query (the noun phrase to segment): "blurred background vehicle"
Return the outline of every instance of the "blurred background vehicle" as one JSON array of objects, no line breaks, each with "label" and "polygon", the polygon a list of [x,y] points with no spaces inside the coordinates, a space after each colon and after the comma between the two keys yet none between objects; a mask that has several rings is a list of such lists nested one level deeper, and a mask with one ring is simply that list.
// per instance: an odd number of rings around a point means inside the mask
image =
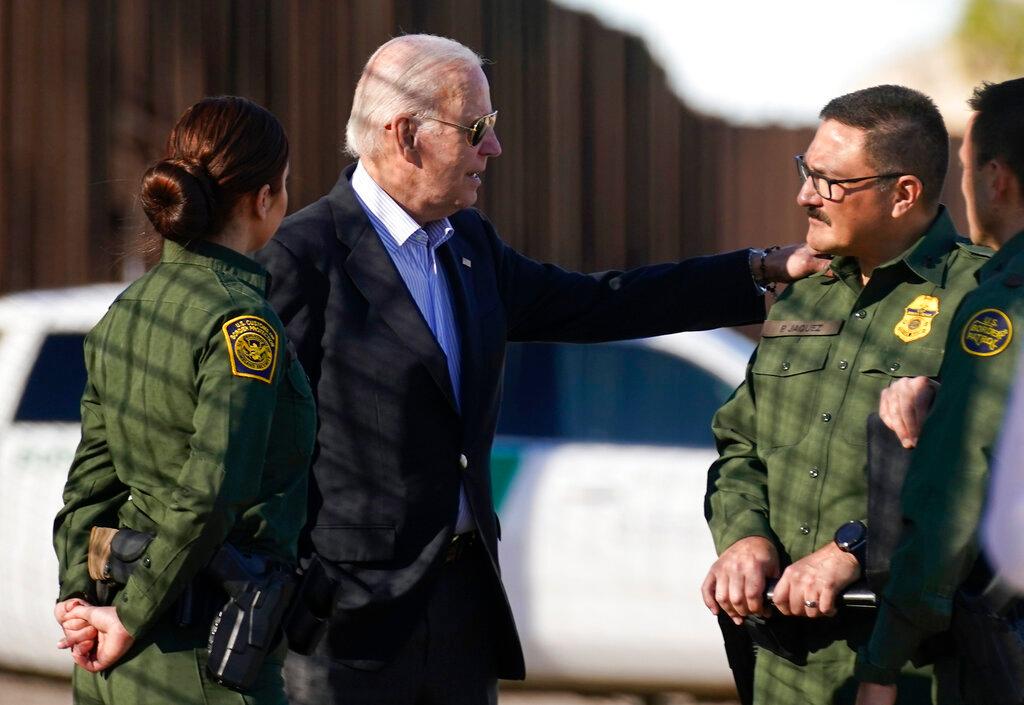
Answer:
[{"label": "blurred background vehicle", "polygon": [[[711,416],[740,380],[753,343],[731,331],[712,331],[597,345],[525,344],[510,346],[506,368],[505,397],[493,459],[494,488],[503,532],[501,550],[504,579],[516,614],[532,683],[648,690],[677,688],[726,689],[731,681],[715,623],[698,597],[698,586],[715,554],[701,513],[706,469],[715,456],[709,426]],[[0,297],[0,369],[7,370],[0,394],[0,487],[4,488],[5,521],[0,522],[0,562],[14,579],[3,582],[0,615],[7,636],[0,641],[0,667],[67,675],[70,661],[54,646],[60,635],[51,615],[56,583],[56,562],[51,545],[51,520],[61,505],[63,483],[79,437],[79,399],[86,380],[81,346],[85,335],[121,289],[117,284],[27,292]]]}]

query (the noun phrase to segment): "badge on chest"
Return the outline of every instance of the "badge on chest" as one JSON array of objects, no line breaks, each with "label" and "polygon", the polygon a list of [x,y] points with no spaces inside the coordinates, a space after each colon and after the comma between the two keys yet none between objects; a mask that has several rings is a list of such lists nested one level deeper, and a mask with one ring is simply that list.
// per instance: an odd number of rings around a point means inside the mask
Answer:
[{"label": "badge on chest", "polygon": [[904,315],[894,328],[895,335],[902,341],[906,343],[912,342],[925,337],[931,332],[932,321],[939,312],[939,298],[928,295],[918,295],[905,309]]}]

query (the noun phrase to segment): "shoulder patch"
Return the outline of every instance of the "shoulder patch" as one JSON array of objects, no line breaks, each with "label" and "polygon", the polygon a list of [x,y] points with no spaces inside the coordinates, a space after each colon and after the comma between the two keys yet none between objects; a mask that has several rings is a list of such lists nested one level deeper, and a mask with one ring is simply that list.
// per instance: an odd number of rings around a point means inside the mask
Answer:
[{"label": "shoulder patch", "polygon": [[254,378],[270,384],[273,379],[279,343],[276,331],[268,322],[258,316],[244,315],[227,321],[222,328],[227,344],[229,358],[232,374],[236,376]]},{"label": "shoulder patch", "polygon": [[984,357],[994,356],[1003,351],[1010,344],[1012,337],[1012,322],[1007,314],[998,309],[988,308],[980,311],[971,317],[965,325],[961,335],[961,345],[966,352],[972,355]]}]

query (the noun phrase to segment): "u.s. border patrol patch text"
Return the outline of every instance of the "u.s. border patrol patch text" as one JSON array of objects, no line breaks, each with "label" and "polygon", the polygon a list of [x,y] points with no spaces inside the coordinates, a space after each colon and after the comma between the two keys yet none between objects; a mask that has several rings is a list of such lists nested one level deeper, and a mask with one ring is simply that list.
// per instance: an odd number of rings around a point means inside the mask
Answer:
[{"label": "u.s. border patrol patch text", "polygon": [[1012,323],[1008,315],[999,309],[989,308],[980,311],[970,318],[962,331],[961,340],[962,348],[971,355],[987,357],[996,355],[1004,350],[1009,344],[1012,338]]}]

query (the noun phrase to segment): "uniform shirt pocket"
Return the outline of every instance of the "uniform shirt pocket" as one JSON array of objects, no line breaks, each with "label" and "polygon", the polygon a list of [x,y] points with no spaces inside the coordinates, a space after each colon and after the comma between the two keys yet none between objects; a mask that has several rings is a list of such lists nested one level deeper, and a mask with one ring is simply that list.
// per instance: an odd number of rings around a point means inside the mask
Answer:
[{"label": "uniform shirt pocket", "polygon": [[821,382],[821,370],[825,367],[833,340],[832,336],[794,336],[761,340],[752,370],[755,400],[757,407],[757,442],[764,450],[796,444],[805,434],[815,410]]},{"label": "uniform shirt pocket", "polygon": [[856,373],[859,377],[853,381],[839,420],[844,432],[843,437],[850,443],[857,446],[866,446],[866,420],[869,413],[877,412],[882,391],[898,378],[924,376],[933,378],[937,376],[942,363],[944,351],[940,348],[916,346],[914,342],[896,347],[867,347],[862,350],[856,363]]}]

